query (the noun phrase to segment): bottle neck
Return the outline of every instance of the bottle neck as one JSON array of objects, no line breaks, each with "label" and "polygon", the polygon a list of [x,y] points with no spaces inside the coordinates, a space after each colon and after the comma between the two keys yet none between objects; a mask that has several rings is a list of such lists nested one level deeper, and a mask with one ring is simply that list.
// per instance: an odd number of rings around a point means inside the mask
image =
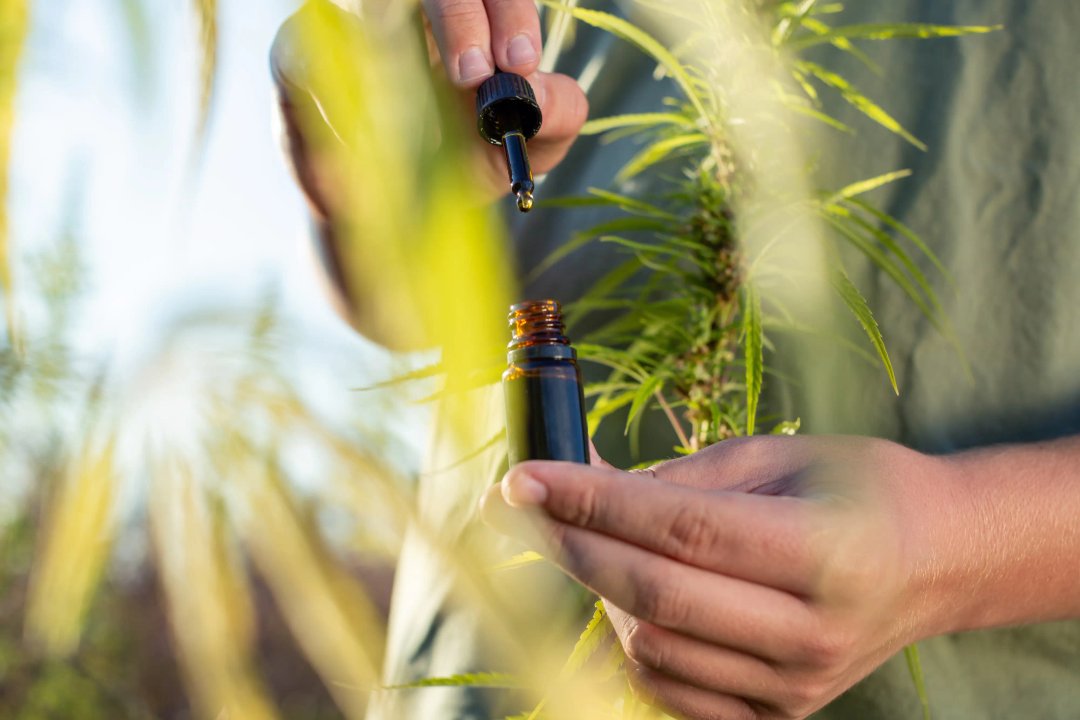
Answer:
[{"label": "bottle neck", "polygon": [[576,355],[565,333],[565,328],[559,303],[554,300],[525,301],[511,307],[508,319],[512,334],[512,338],[508,346],[508,355],[511,361],[527,358],[573,359]]}]

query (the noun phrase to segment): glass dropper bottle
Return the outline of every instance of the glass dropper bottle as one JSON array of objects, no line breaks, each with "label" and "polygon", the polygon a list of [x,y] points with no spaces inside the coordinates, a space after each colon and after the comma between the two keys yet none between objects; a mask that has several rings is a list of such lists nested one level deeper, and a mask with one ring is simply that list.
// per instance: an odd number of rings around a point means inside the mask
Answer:
[{"label": "glass dropper bottle", "polygon": [[554,300],[525,301],[511,307],[509,315],[512,339],[508,347],[508,366],[503,375],[509,457],[510,465],[527,460],[555,460],[589,463],[588,434],[580,370],[576,361],[576,353],[566,335],[559,303]]}]

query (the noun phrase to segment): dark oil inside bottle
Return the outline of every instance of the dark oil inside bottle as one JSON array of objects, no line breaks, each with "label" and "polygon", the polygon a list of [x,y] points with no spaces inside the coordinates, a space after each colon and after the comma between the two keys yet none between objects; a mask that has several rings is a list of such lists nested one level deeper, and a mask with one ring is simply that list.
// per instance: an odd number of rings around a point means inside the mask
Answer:
[{"label": "dark oil inside bottle", "polygon": [[506,405],[509,460],[511,465],[527,460],[555,460],[589,463],[588,436],[580,371],[576,362],[576,353],[565,336],[558,302],[548,300],[518,304],[511,309],[510,321],[515,333],[508,352],[509,366],[502,378]]}]

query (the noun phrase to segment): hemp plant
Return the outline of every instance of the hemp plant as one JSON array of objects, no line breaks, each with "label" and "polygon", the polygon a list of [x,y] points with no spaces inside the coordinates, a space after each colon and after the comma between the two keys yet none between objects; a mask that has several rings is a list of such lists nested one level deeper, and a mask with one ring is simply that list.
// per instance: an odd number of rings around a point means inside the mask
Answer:
[{"label": "hemp plant", "polygon": [[[537,276],[590,243],[610,243],[625,251],[625,259],[607,271],[566,313],[570,325],[591,314],[604,318],[599,327],[575,342],[584,359],[611,369],[606,378],[587,387],[585,394],[593,399],[590,427],[619,417],[630,435],[650,408],[664,414],[677,442],[673,450],[686,455],[721,440],[760,432],[759,408],[775,333],[823,333],[880,366],[894,392],[900,392],[883,336],[867,300],[846,273],[842,253],[855,250],[897,284],[939,331],[951,340],[951,331],[929,279],[916,261],[921,256],[945,276],[944,267],[918,233],[865,200],[864,194],[910,175],[899,169],[841,187],[783,199],[827,230],[804,240],[820,243],[822,283],[836,305],[846,309],[870,344],[869,351],[827,327],[809,327],[788,302],[793,294],[770,291],[791,278],[770,266],[784,231],[751,244],[742,235],[759,218],[742,216],[761,181],[753,148],[741,147],[735,105],[719,75],[740,72],[730,61],[751,54],[767,57],[789,76],[770,85],[771,107],[784,117],[765,118],[790,134],[792,121],[804,119],[843,133],[853,130],[826,112],[822,96],[832,92],[878,125],[925,152],[926,146],[880,105],[840,75],[803,55],[806,50],[827,44],[873,66],[856,41],[949,37],[988,32],[996,28],[916,24],[843,24],[841,3],[799,2],[714,3],[706,1],[665,3],[642,0],[634,5],[654,18],[681,21],[678,44],[672,47],[625,19],[570,3],[544,0],[543,5],[610,33],[646,52],[680,92],[655,111],[592,119],[581,132],[611,141],[637,141],[642,147],[615,175],[612,189],[590,189],[589,195],[546,202],[566,212],[575,207],[605,205],[621,209],[621,215],[579,233],[532,272]],[[600,601],[565,666],[567,674],[591,667],[604,679],[616,675],[623,659]],[[481,675],[425,680],[425,685],[509,686],[508,676]],[[612,703],[612,717],[655,717],[626,692]],[[646,171],[661,179],[661,189],[642,196],[622,187]],[[739,52],[713,54],[710,47],[740,34],[731,28],[763,28],[760,37],[741,34]],[[926,717],[930,714],[915,647],[905,653]],[[773,418],[771,433],[795,434],[801,422]],[[546,700],[516,718],[545,717]]]}]

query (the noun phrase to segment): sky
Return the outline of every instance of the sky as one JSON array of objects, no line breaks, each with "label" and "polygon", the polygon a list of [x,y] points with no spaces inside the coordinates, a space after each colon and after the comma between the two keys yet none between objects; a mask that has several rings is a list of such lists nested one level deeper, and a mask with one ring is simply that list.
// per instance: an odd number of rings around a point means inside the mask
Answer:
[{"label": "sky", "polygon": [[[203,308],[250,312],[269,294],[276,294],[281,311],[301,339],[292,347],[294,380],[323,412],[345,418],[364,400],[350,389],[382,380],[419,359],[393,357],[354,334],[331,311],[319,291],[307,239],[308,226],[304,203],[288,172],[274,132],[273,91],[266,57],[275,32],[296,3],[220,1],[218,76],[205,149],[194,184],[185,182],[197,124],[199,52],[192,3],[150,0],[51,0],[32,3],[31,33],[22,64],[17,100],[9,203],[18,282],[27,285],[28,259],[53,244],[65,226],[71,226],[87,272],[72,341],[82,356],[104,362],[120,375],[136,372],[155,353],[178,319]],[[423,410],[412,408],[393,419],[412,443]],[[34,332],[32,292],[23,291],[19,302],[28,332]]]}]

